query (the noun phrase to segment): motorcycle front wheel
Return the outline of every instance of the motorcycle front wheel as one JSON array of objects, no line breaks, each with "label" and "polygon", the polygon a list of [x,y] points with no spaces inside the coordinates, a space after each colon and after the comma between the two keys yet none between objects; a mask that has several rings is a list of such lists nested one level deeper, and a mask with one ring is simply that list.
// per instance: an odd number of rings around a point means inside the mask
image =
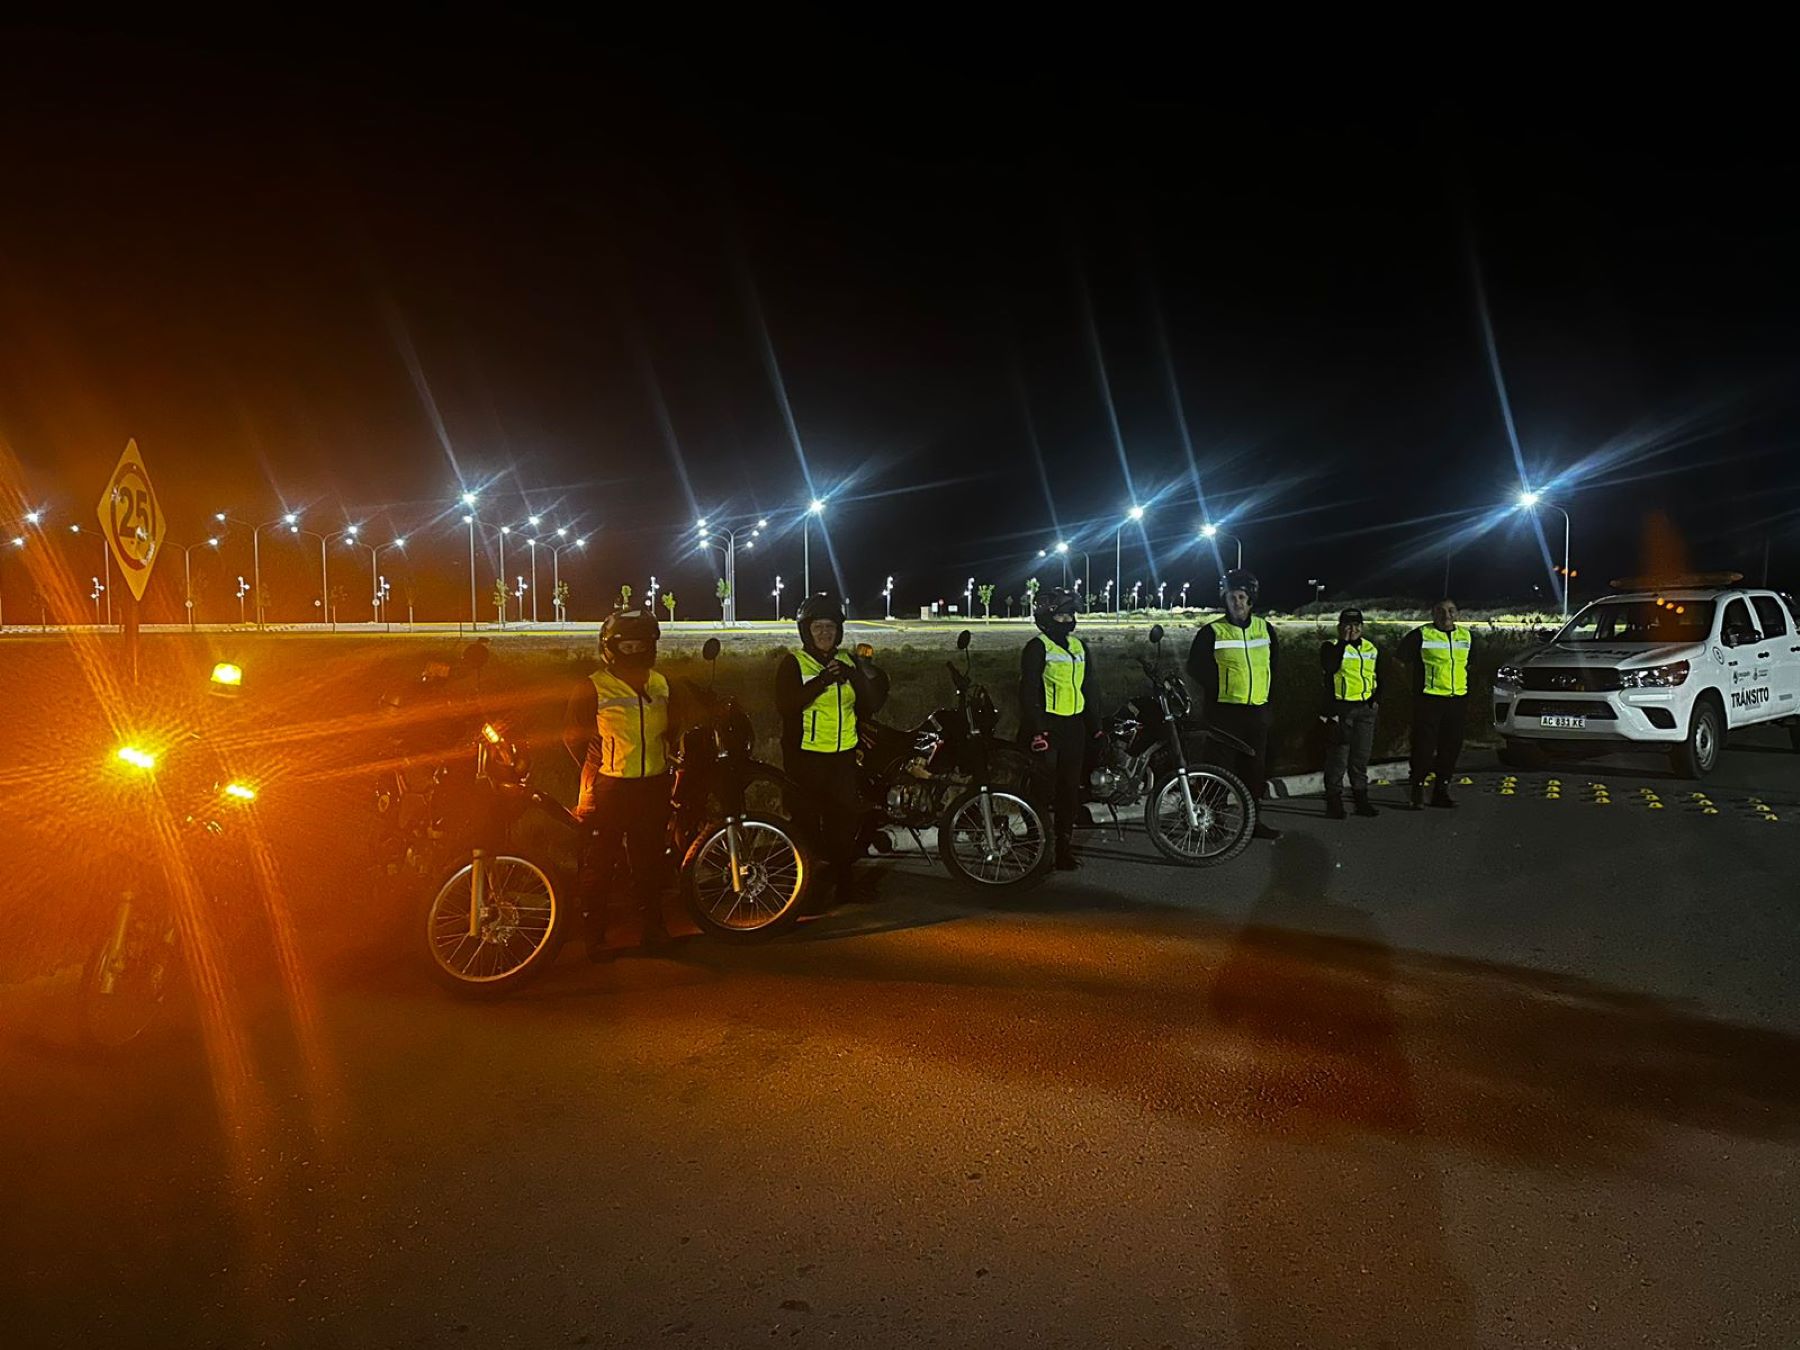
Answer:
[{"label": "motorcycle front wheel", "polygon": [[511,993],[554,961],[564,925],[566,900],[548,868],[525,856],[501,854],[485,859],[486,874],[482,897],[475,898],[476,861],[466,862],[449,875],[427,905],[423,926],[432,974],[442,985],[463,996],[490,997]]},{"label": "motorcycle front wheel", "polygon": [[[1256,806],[1246,785],[1231,772],[1212,766],[1191,766],[1185,770],[1163,771],[1153,784],[1145,809],[1145,826],[1154,845],[1168,858],[1188,866],[1215,866],[1237,857],[1247,846],[1256,822]],[[1195,813],[1190,821],[1181,787],[1184,775],[1193,798]]]},{"label": "motorcycle front wheel", "polygon": [[116,1052],[138,1042],[165,1018],[178,971],[178,947],[171,924],[140,902],[122,907],[84,966],[79,993],[80,1027],[83,1042],[93,1049]]},{"label": "motorcycle front wheel", "polygon": [[1043,816],[1024,794],[1018,792],[975,786],[964,791],[946,810],[938,825],[938,852],[947,870],[961,881],[978,887],[1023,889],[1041,882],[1049,872],[1054,856]]},{"label": "motorcycle front wheel", "polygon": [[769,939],[791,929],[801,916],[812,873],[811,862],[792,824],[777,817],[744,816],[711,823],[697,834],[680,865],[680,890],[690,916],[704,934],[730,942],[753,942]]}]

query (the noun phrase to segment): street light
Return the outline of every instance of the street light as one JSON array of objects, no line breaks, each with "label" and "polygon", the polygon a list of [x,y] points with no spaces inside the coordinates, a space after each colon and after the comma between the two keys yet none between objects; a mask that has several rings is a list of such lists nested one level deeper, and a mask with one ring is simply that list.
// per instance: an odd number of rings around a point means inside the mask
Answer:
[{"label": "street light", "polygon": [[298,516],[294,513],[284,513],[279,519],[252,526],[246,521],[218,512],[213,518],[218,522],[235,524],[252,529],[253,551],[253,565],[252,582],[257,628],[263,628],[265,621],[263,590],[260,574],[260,529],[283,525],[292,528],[297,524]]},{"label": "street light", "polygon": [[1539,491],[1524,489],[1518,496],[1518,506],[1524,511],[1534,511],[1541,506],[1557,511],[1563,516],[1565,524],[1564,547],[1561,592],[1561,616],[1565,621],[1569,615],[1571,521],[1568,511],[1558,504],[1545,500]]},{"label": "street light", "polygon": [[[25,536],[21,534],[12,538],[9,542],[16,550],[23,550],[27,542]],[[4,631],[3,591],[3,587],[0,587],[0,631]],[[34,513],[27,516],[27,520],[36,523],[33,519]]]},{"label": "street light", "polygon": [[322,624],[330,625],[331,619],[328,574],[327,545],[330,539],[341,538],[354,538],[356,530],[354,526],[328,536],[322,533],[304,529],[297,524],[298,516],[291,514],[285,518],[290,533],[296,536],[312,537],[319,541],[321,570],[321,595],[319,600]]},{"label": "street light", "polygon": [[1188,594],[1191,583],[1184,581],[1181,587],[1181,607],[1186,610],[1188,603]]},{"label": "street light", "polygon": [[250,583],[240,574],[237,578],[237,588],[236,595],[240,603],[240,626],[246,626],[248,622],[246,611],[246,597],[251,589]]},{"label": "street light", "polygon": [[555,532],[558,539],[564,541],[551,546],[553,565],[553,607],[558,613],[558,622],[566,623],[566,607],[563,602],[560,581],[560,553],[563,549],[571,546],[584,549],[587,541],[585,537],[579,537],[571,541],[567,540],[567,527],[558,527]]},{"label": "street light", "polygon": [[710,526],[708,521],[702,517],[697,523],[697,543],[703,549],[719,551],[724,557],[727,592],[724,601],[724,625],[735,626],[737,589],[735,579],[735,558],[739,535],[747,533],[744,548],[751,549],[767,523],[765,519],[759,519],[753,527],[726,528]]},{"label": "street light", "polygon": [[965,604],[964,611],[965,615],[972,614],[973,596],[975,584],[975,578],[971,575],[967,580],[965,586]]},{"label": "street light", "polygon": [[1122,531],[1126,523],[1142,523],[1146,510],[1140,505],[1133,504],[1129,509],[1126,518],[1119,523],[1115,533],[1115,581],[1122,585]]},{"label": "street light", "polygon": [[[99,578],[95,578],[96,592],[93,598],[96,600],[96,624],[99,625],[99,598],[104,592],[106,623],[109,627],[114,623],[110,587],[110,564],[111,550],[104,539],[100,539],[105,582],[103,586]],[[72,534],[80,535],[84,533],[82,526],[78,523],[73,523],[68,527]]]},{"label": "street light", "polygon": [[[535,534],[527,540],[530,551],[530,587],[532,598],[532,621],[534,625],[538,622],[537,580],[535,550],[539,539]],[[535,532],[539,526],[540,517],[532,514],[526,521]]]},{"label": "street light", "polygon": [[191,633],[196,628],[195,614],[196,607],[192,589],[191,566],[191,553],[194,548],[205,546],[217,549],[220,543],[219,537],[215,536],[205,540],[204,544],[178,545],[184,557],[184,579],[185,605]]},{"label": "street light", "polygon": [[469,531],[469,562],[470,618],[471,632],[478,627],[476,567],[476,542],[475,538],[477,494],[465,490],[461,497],[461,501],[468,510],[462,519]]},{"label": "street light", "polygon": [[781,606],[780,599],[784,586],[781,576],[777,573],[772,594],[775,600],[775,618],[778,622],[781,617]]},{"label": "street light", "polygon": [[[398,537],[386,545],[363,544],[371,554],[372,600],[372,625],[382,621],[386,596],[386,586],[379,569],[379,553],[388,549],[404,550],[407,540],[403,537]],[[357,542],[354,538],[354,531],[350,531],[353,544]]]},{"label": "street light", "polygon": [[812,517],[822,515],[828,503],[823,499],[814,497],[811,501],[803,520],[803,561],[804,567],[803,580],[807,596],[813,594],[810,582],[810,521]]},{"label": "street light", "polygon": [[1234,566],[1241,569],[1243,565],[1242,552],[1242,541],[1237,536],[1221,531],[1217,525],[1210,523],[1205,523],[1200,530],[1200,536],[1203,540],[1212,541],[1221,536],[1233,542],[1236,547],[1236,560]]},{"label": "street light", "polygon": [[886,583],[882,593],[886,604],[886,618],[891,621],[892,617],[892,599],[894,587],[894,577],[890,574],[886,579]]}]

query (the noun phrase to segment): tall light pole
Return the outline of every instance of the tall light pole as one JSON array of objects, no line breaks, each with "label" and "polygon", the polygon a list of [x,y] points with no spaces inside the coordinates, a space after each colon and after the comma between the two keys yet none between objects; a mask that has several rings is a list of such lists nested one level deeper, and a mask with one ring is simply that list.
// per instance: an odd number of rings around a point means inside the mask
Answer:
[{"label": "tall light pole", "polygon": [[[511,526],[501,525],[498,530],[499,544],[499,563],[498,576],[503,588],[506,566],[505,551],[506,541],[511,531]],[[506,627],[506,608],[503,602],[501,609],[501,628]]]},{"label": "tall light pole", "polygon": [[1189,582],[1183,581],[1181,588],[1181,605],[1183,609],[1187,609],[1188,599],[1188,594],[1190,586]]},{"label": "tall light pole", "polygon": [[540,517],[533,515],[528,517],[528,523],[535,533],[527,541],[530,551],[530,587],[532,599],[532,621],[535,626],[538,622],[537,577],[535,552],[538,539],[535,532],[539,528]]},{"label": "tall light pole", "polygon": [[205,540],[203,545],[199,544],[179,546],[184,558],[184,600],[190,631],[194,631],[196,624],[195,614],[196,608],[192,587],[191,564],[191,554],[194,548],[205,546],[217,549],[221,540],[215,536]]},{"label": "tall light pole", "polygon": [[252,526],[247,522],[220,512],[215,514],[214,519],[221,524],[230,523],[251,528],[253,545],[252,600],[255,611],[257,629],[265,626],[265,609],[263,601],[263,589],[260,576],[260,530],[280,525],[292,528],[297,524],[298,516],[294,513],[285,513],[276,520]]},{"label": "tall light pole", "polygon": [[367,544],[371,557],[372,597],[372,625],[381,623],[385,599],[383,582],[379,570],[379,552],[389,549],[404,550],[407,540],[403,537],[398,537],[386,545]]},{"label": "tall light pole", "polygon": [[971,575],[967,580],[965,586],[965,604],[964,611],[965,615],[971,614],[975,584],[975,578]]},{"label": "tall light pole", "polygon": [[1518,496],[1518,505],[1522,510],[1533,511],[1540,507],[1556,510],[1563,516],[1565,527],[1561,595],[1561,616],[1565,620],[1569,617],[1570,559],[1571,522],[1568,511],[1558,504],[1545,500],[1539,492],[1527,488]]},{"label": "tall light pole", "polygon": [[1237,536],[1221,531],[1217,525],[1210,523],[1202,524],[1199,532],[1201,539],[1211,542],[1221,536],[1233,542],[1236,546],[1236,560],[1234,566],[1241,569],[1243,565],[1242,542]]},{"label": "tall light pole", "polygon": [[892,618],[892,599],[894,587],[894,577],[890,575],[886,577],[886,582],[883,592],[886,608],[886,617],[890,622]]},{"label": "tall light pole", "polygon": [[803,520],[803,581],[806,593],[809,597],[813,593],[810,583],[810,521],[813,517],[822,515],[828,503],[822,498],[813,498],[810,502]]},{"label": "tall light pole", "polygon": [[247,626],[248,622],[246,611],[246,596],[250,593],[251,585],[241,574],[237,578],[238,585],[236,595],[240,603],[240,626]]},{"label": "tall light pole", "polygon": [[[27,542],[26,537],[22,534],[14,537],[9,541],[10,546],[16,550],[23,550]],[[0,587],[0,631],[4,631],[3,587]]]},{"label": "tall light pole", "polygon": [[319,541],[321,572],[321,590],[320,603],[322,624],[330,625],[330,607],[328,575],[327,546],[329,539],[339,537],[354,537],[354,526],[347,531],[328,536],[322,533],[304,529],[294,520],[288,526],[290,533],[296,536],[312,537]]},{"label": "tall light pole", "polygon": [[566,547],[586,548],[586,537],[579,537],[571,541],[567,540],[567,527],[558,527],[555,532],[558,539],[564,541],[551,546],[553,565],[553,606],[559,614],[559,622],[567,622],[566,608],[561,600],[560,574],[560,552]]},{"label": "tall light pole", "polygon": [[[1115,533],[1115,585],[1121,589],[1113,591],[1116,597],[1120,597],[1122,589],[1122,531],[1127,523],[1141,523],[1146,512],[1142,506],[1134,504],[1129,509],[1124,520],[1119,523]],[[1119,599],[1115,598],[1115,614]]]},{"label": "tall light pole", "polygon": [[711,526],[705,518],[697,522],[697,543],[702,548],[719,551],[724,556],[727,591],[724,604],[724,622],[726,626],[735,626],[737,590],[735,576],[735,558],[740,534],[748,533],[744,546],[747,550],[754,548],[755,541],[767,524],[766,519],[759,519],[754,526],[731,528]]},{"label": "tall light pole", "polygon": [[781,576],[777,573],[772,594],[775,601],[775,618],[778,622],[781,617],[781,595],[784,589],[784,584]]},{"label": "tall light pole", "polygon": [[472,632],[478,627],[476,568],[476,520],[477,494],[465,491],[460,499],[467,510],[462,518],[464,524],[468,527],[469,555],[470,620]]},{"label": "tall light pole", "polygon": [[[113,619],[110,584],[110,563],[111,551],[105,540],[101,539],[100,544],[103,561],[103,575],[105,580],[103,585],[99,577],[95,577],[96,625],[100,623],[99,614],[99,601],[103,593],[105,601],[106,625],[110,627],[113,623]],[[79,523],[72,523],[69,527],[71,534],[83,535],[84,531]]]}]

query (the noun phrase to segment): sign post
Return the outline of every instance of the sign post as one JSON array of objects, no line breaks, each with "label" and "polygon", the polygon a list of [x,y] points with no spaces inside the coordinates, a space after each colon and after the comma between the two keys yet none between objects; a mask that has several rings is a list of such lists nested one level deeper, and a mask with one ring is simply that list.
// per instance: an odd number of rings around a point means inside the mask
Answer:
[{"label": "sign post", "polygon": [[98,503],[97,514],[107,546],[133,598],[125,607],[125,635],[132,684],[137,684],[139,668],[140,607],[154,564],[162,549],[167,524],[135,439],[130,439],[125,448]]}]

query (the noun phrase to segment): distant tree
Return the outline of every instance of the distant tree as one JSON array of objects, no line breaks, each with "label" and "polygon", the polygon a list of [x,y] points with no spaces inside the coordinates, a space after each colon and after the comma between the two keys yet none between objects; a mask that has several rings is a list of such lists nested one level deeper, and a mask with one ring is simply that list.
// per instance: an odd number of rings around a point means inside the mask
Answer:
[{"label": "distant tree", "polygon": [[570,586],[568,582],[559,580],[556,584],[553,591],[553,605],[557,612],[559,621],[566,622],[568,604],[570,596]]},{"label": "distant tree", "polygon": [[491,600],[497,611],[497,619],[500,626],[505,627],[509,593],[503,580],[495,580]]},{"label": "distant tree", "polygon": [[729,581],[722,577],[717,580],[715,590],[717,598],[721,605],[723,617],[724,607],[731,597],[732,589]]},{"label": "distant tree", "polygon": [[616,608],[622,611],[629,608],[631,597],[633,593],[632,588],[628,583],[620,587]]},{"label": "distant tree", "polygon": [[1036,599],[1041,586],[1037,578],[1031,577],[1025,584],[1024,610],[1028,614],[1035,609]]},{"label": "distant tree", "polygon": [[1016,597],[1008,595],[1005,600],[1008,619],[1012,617],[1016,603]]},{"label": "distant tree", "polygon": [[668,612],[670,623],[675,622],[677,603],[676,596],[672,590],[664,590],[662,597],[662,603]]},{"label": "distant tree", "polygon": [[331,588],[329,594],[330,605],[326,615],[327,621],[333,624],[337,621],[337,615],[342,605],[349,597],[349,593],[346,587],[341,584],[334,584]]},{"label": "distant tree", "polygon": [[991,583],[984,583],[979,586],[977,591],[978,597],[984,608],[984,619],[991,619],[991,607],[996,587]]}]

